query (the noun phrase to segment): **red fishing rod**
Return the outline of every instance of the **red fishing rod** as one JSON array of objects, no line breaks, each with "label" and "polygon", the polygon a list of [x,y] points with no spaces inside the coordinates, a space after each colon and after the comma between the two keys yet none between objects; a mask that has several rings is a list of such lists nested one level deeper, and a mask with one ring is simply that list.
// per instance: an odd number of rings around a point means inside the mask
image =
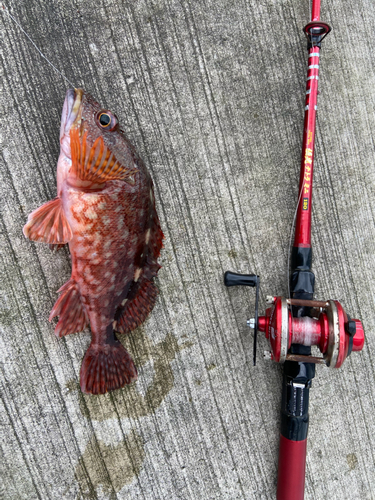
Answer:
[{"label": "red fishing rod", "polygon": [[[268,307],[264,316],[258,317],[259,275],[242,275],[229,272],[225,272],[224,281],[226,286],[242,285],[256,287],[255,318],[248,321],[248,325],[254,329],[254,366],[256,359],[256,343],[258,330],[265,333],[271,348],[266,357],[284,364],[283,376],[277,500],[303,500],[305,479],[306,447],[309,417],[308,413],[309,391],[317,363],[333,368],[339,368],[352,351],[361,351],[364,344],[364,333],[361,320],[351,319],[337,300],[318,301],[313,299],[315,279],[312,269],[311,220],[313,175],[320,52],[322,42],[331,29],[328,24],[320,21],[320,0],[313,0],[311,20],[304,28],[308,44],[308,63],[301,165],[294,240],[290,260],[289,298],[275,296],[267,298]],[[322,355],[312,356],[311,346],[317,346]]]}]

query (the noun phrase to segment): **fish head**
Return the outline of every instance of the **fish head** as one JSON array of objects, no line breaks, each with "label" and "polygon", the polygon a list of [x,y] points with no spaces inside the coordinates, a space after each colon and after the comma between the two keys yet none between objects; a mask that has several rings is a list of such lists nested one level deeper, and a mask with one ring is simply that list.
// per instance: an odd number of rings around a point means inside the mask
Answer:
[{"label": "fish head", "polygon": [[[102,173],[102,178],[94,178],[87,180],[85,170],[90,169],[88,163],[91,151],[95,161],[99,164],[99,149],[106,154],[108,159],[115,161],[116,170],[119,179],[134,182],[134,174],[140,170],[146,173],[143,163],[138,157],[133,146],[129,142],[120,128],[116,115],[105,109],[86,92],[82,89],[69,89],[66,94],[62,114],[60,132],[60,155],[57,172],[58,195],[64,182],[67,178],[72,184],[86,188],[96,188],[104,182],[115,178],[106,176]],[[76,163],[82,164],[78,169]]]}]

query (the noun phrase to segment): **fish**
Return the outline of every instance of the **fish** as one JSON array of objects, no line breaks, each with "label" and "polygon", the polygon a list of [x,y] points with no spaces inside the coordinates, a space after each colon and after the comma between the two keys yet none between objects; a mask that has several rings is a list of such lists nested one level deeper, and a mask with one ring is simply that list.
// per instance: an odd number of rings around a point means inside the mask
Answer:
[{"label": "fish", "polygon": [[143,323],[155,305],[158,292],[154,279],[161,267],[158,262],[164,237],[155,205],[153,182],[144,164],[120,127],[118,119],[111,111],[104,109],[83,89],[69,89],[66,94],[62,113],[60,133],[60,153],[57,165],[57,197],[45,203],[30,214],[23,230],[25,237],[33,241],[45,243],[57,250],[68,244],[72,263],[71,278],[58,290],[59,296],[49,316],[49,321],[58,316],[55,332],[57,338],[82,331],[90,324],[91,342],[82,362],[80,373],[80,387],[84,394],[103,394],[123,387],[137,380],[137,370],[133,360],[116,335],[127,334]]}]

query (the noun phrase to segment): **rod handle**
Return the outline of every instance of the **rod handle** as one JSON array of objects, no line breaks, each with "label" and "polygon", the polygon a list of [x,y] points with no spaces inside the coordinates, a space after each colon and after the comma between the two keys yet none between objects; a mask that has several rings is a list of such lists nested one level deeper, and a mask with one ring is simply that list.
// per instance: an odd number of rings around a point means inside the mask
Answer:
[{"label": "rod handle", "polygon": [[278,468],[277,500],[304,500],[305,473],[306,457],[306,447],[307,439],[300,441],[289,440],[280,433],[279,463]]}]

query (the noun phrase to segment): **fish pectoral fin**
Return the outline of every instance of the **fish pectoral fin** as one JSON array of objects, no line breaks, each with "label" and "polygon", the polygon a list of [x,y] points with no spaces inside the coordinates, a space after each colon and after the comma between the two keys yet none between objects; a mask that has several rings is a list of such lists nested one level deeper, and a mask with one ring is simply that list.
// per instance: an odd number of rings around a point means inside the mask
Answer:
[{"label": "fish pectoral fin", "polygon": [[23,230],[24,236],[33,241],[43,242],[48,244],[61,245],[68,242],[72,239],[73,234],[64,212],[61,199],[58,197],[44,204],[40,207],[32,212],[28,217],[28,221]]},{"label": "fish pectoral fin", "polygon": [[91,343],[86,353],[82,362],[80,374],[80,385],[83,393],[92,394],[104,394],[110,391],[118,389],[133,382],[137,379],[137,371],[133,361],[130,355],[117,339],[114,343],[108,344],[95,344]]},{"label": "fish pectoral fin", "polygon": [[62,293],[57,300],[49,316],[49,322],[56,316],[59,316],[59,320],[55,328],[55,334],[58,338],[73,333],[81,332],[88,324],[88,317],[81,300],[81,296],[76,282],[72,279],[71,279],[57,291]]},{"label": "fish pectoral fin", "polygon": [[146,278],[141,278],[140,281],[134,284],[128,296],[129,298],[124,300],[117,310],[115,317],[117,324],[115,330],[120,333],[125,334],[129,333],[143,323],[153,308],[155,304],[158,293],[158,290],[154,283]]}]

